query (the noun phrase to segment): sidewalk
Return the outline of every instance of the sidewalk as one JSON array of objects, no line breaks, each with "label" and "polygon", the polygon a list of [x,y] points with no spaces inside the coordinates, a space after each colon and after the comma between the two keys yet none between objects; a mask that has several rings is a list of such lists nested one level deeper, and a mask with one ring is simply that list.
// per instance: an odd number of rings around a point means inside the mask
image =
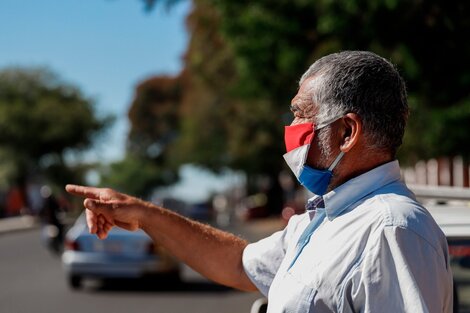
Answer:
[{"label": "sidewalk", "polygon": [[4,218],[0,218],[0,235],[2,234],[11,232],[16,231],[32,229],[39,227],[39,223],[37,219],[34,217],[25,215],[25,216],[10,217]]}]

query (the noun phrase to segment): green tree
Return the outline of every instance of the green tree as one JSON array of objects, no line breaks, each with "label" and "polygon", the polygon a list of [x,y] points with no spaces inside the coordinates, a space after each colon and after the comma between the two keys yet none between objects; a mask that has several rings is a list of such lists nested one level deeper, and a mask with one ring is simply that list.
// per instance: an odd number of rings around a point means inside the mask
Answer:
[{"label": "green tree", "polygon": [[126,156],[124,160],[113,163],[102,170],[102,176],[101,185],[111,187],[121,191],[145,198],[149,196],[156,187],[174,183],[178,178],[177,167],[173,167],[168,159],[168,146],[172,144],[177,136],[179,125],[179,116],[181,93],[181,78],[167,77],[153,77],[139,83],[136,89],[134,98],[128,115],[131,123],[131,128],[129,133]]},{"label": "green tree", "polygon": [[136,89],[134,98],[131,105],[128,116],[131,123],[131,128],[128,139],[128,149],[132,154],[153,159],[157,159],[162,158],[167,150],[167,146],[173,142],[177,134],[179,127],[179,116],[180,104],[182,93],[182,87],[181,78],[167,77],[153,77],[139,83]]},{"label": "green tree", "polygon": [[148,198],[156,186],[160,186],[167,185],[175,181],[177,177],[176,177],[174,172],[158,165],[152,159],[136,156],[128,153],[123,160],[112,163],[109,165],[104,165],[100,171],[101,173],[101,178],[100,185],[113,188],[117,190],[143,198]]},{"label": "green tree", "polygon": [[[402,161],[412,162],[422,158],[460,154],[468,158],[470,149],[467,144],[470,124],[470,99],[469,95],[470,75],[470,41],[466,40],[466,35],[470,30],[470,2],[462,0],[447,2],[436,0],[422,1],[389,0],[385,1],[363,0],[316,1],[296,0],[263,0],[251,1],[209,0],[194,0],[192,12],[188,19],[190,41],[185,58],[185,66],[179,117],[179,124],[175,126],[176,139],[167,147],[172,160],[180,163],[192,161],[215,170],[224,166],[245,170],[249,175],[264,175],[274,177],[284,165],[281,156],[284,151],[281,127],[289,122],[288,105],[297,87],[297,80],[310,64],[323,55],[342,50],[371,50],[389,59],[398,66],[407,83],[412,113],[400,157]],[[148,0],[149,7],[157,1]],[[161,1],[170,4],[176,1]]]},{"label": "green tree", "polygon": [[[243,99],[235,95],[239,92],[237,86],[239,81],[233,54],[218,28],[220,15],[208,1],[197,1],[192,12],[188,18],[187,24],[191,34],[191,38],[185,58],[185,69],[178,78],[181,96],[173,99],[170,106],[177,108],[177,123],[172,123],[173,129],[170,143],[165,145],[167,152],[166,163],[175,168],[184,163],[192,163],[217,171],[227,167],[244,170],[250,178],[261,175],[276,176],[283,163],[272,155],[283,154],[279,144],[272,142],[277,134],[282,139],[282,124],[279,114],[273,114],[267,101],[263,99],[256,103],[252,101],[248,103]],[[141,103],[134,101],[131,110],[131,130],[130,141],[138,144],[165,141],[162,133],[157,130],[160,120],[156,116],[149,113],[163,110],[156,108],[168,106],[167,100],[161,98],[156,101],[149,101],[142,89],[138,87],[136,99],[146,100]],[[154,89],[153,94],[159,94],[165,83],[154,78],[148,80],[147,85]],[[143,125],[151,125],[154,129],[144,131],[154,139],[148,140],[134,135]],[[274,200],[282,193],[277,192],[271,198],[278,206],[283,202]],[[153,124],[145,121],[152,115]],[[259,157],[264,157],[261,163]],[[163,146],[157,143],[158,148]],[[277,179],[271,180],[277,183]]]},{"label": "green tree", "polygon": [[64,153],[71,149],[81,150],[89,147],[95,138],[111,121],[110,117],[98,118],[94,110],[94,101],[84,96],[78,88],[61,80],[57,74],[45,68],[8,68],[0,71],[0,167],[8,167],[10,171],[4,172],[7,177],[3,177],[3,181],[18,182],[24,182],[29,175],[46,175],[52,182],[60,184],[73,180],[78,181],[77,172],[67,167],[64,161]]},{"label": "green tree", "polygon": [[392,0],[379,2],[370,0],[310,1],[277,1],[259,0],[255,2],[210,0],[222,15],[220,28],[234,52],[242,90],[248,91],[249,95],[268,98],[273,108],[281,106],[292,91],[292,84],[311,62],[325,54],[341,50],[370,50],[382,55],[398,65],[408,85],[412,113],[405,143],[401,156],[404,160],[413,161],[418,159],[446,155],[462,154],[468,157],[470,148],[461,143],[468,141],[470,114],[469,86],[470,82],[470,42],[464,39],[470,30],[470,4],[466,1],[455,1],[451,3],[439,0],[419,1]]}]

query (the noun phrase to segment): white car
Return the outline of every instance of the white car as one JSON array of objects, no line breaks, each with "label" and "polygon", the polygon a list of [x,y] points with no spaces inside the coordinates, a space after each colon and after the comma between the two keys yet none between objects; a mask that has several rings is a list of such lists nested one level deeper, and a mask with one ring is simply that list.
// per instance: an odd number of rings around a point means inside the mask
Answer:
[{"label": "white car", "polygon": [[[454,313],[458,313],[460,304],[459,301],[459,280],[470,278],[470,188],[421,186],[409,186],[417,197],[431,214],[446,236],[449,248],[450,261],[454,276]],[[465,297],[461,297],[462,300],[469,301]]]},{"label": "white car", "polygon": [[62,255],[62,262],[67,275],[69,286],[75,289],[80,288],[83,278],[138,278],[153,274],[164,274],[179,280],[180,267],[178,262],[161,247],[155,245],[150,237],[142,231],[129,232],[114,226],[105,240],[100,240],[95,235],[89,234],[84,213],[82,213],[67,233],[65,239],[65,249]]},{"label": "white car", "polygon": [[412,190],[431,214],[446,236],[449,247],[449,252],[452,264],[457,264],[465,268],[470,268],[470,189],[446,187],[433,187],[413,186]]}]

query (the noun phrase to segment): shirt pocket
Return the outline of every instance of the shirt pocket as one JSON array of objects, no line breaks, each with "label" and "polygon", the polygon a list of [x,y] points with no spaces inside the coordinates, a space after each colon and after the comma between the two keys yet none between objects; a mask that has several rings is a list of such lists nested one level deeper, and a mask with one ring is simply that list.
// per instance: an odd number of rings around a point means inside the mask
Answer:
[{"label": "shirt pocket", "polygon": [[289,272],[285,272],[283,276],[270,291],[268,299],[268,313],[306,313],[310,312],[314,299],[317,293],[316,289],[315,289],[301,281],[298,277]]}]

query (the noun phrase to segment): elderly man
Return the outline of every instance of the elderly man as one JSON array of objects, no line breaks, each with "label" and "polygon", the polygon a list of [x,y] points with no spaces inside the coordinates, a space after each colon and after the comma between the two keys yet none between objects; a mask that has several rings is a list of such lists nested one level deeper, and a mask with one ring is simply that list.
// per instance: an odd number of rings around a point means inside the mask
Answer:
[{"label": "elderly man", "polygon": [[388,61],[370,52],[347,51],[326,56],[314,63],[301,78],[299,91],[290,104],[295,120],[284,130],[287,153],[283,156],[301,184],[315,195],[307,202],[306,213],[292,217],[286,228],[256,243],[249,244],[236,236],[190,220],[168,210],[112,190],[69,185],[66,191],[84,197],[90,231],[103,239],[114,225],[131,230],[142,229],[177,257],[207,277],[219,283],[249,291],[259,290],[269,298],[268,312],[452,312],[452,279],[445,237],[429,213],[418,202],[400,179],[400,167],[394,156],[401,143],[408,114],[405,86],[399,74]]}]

